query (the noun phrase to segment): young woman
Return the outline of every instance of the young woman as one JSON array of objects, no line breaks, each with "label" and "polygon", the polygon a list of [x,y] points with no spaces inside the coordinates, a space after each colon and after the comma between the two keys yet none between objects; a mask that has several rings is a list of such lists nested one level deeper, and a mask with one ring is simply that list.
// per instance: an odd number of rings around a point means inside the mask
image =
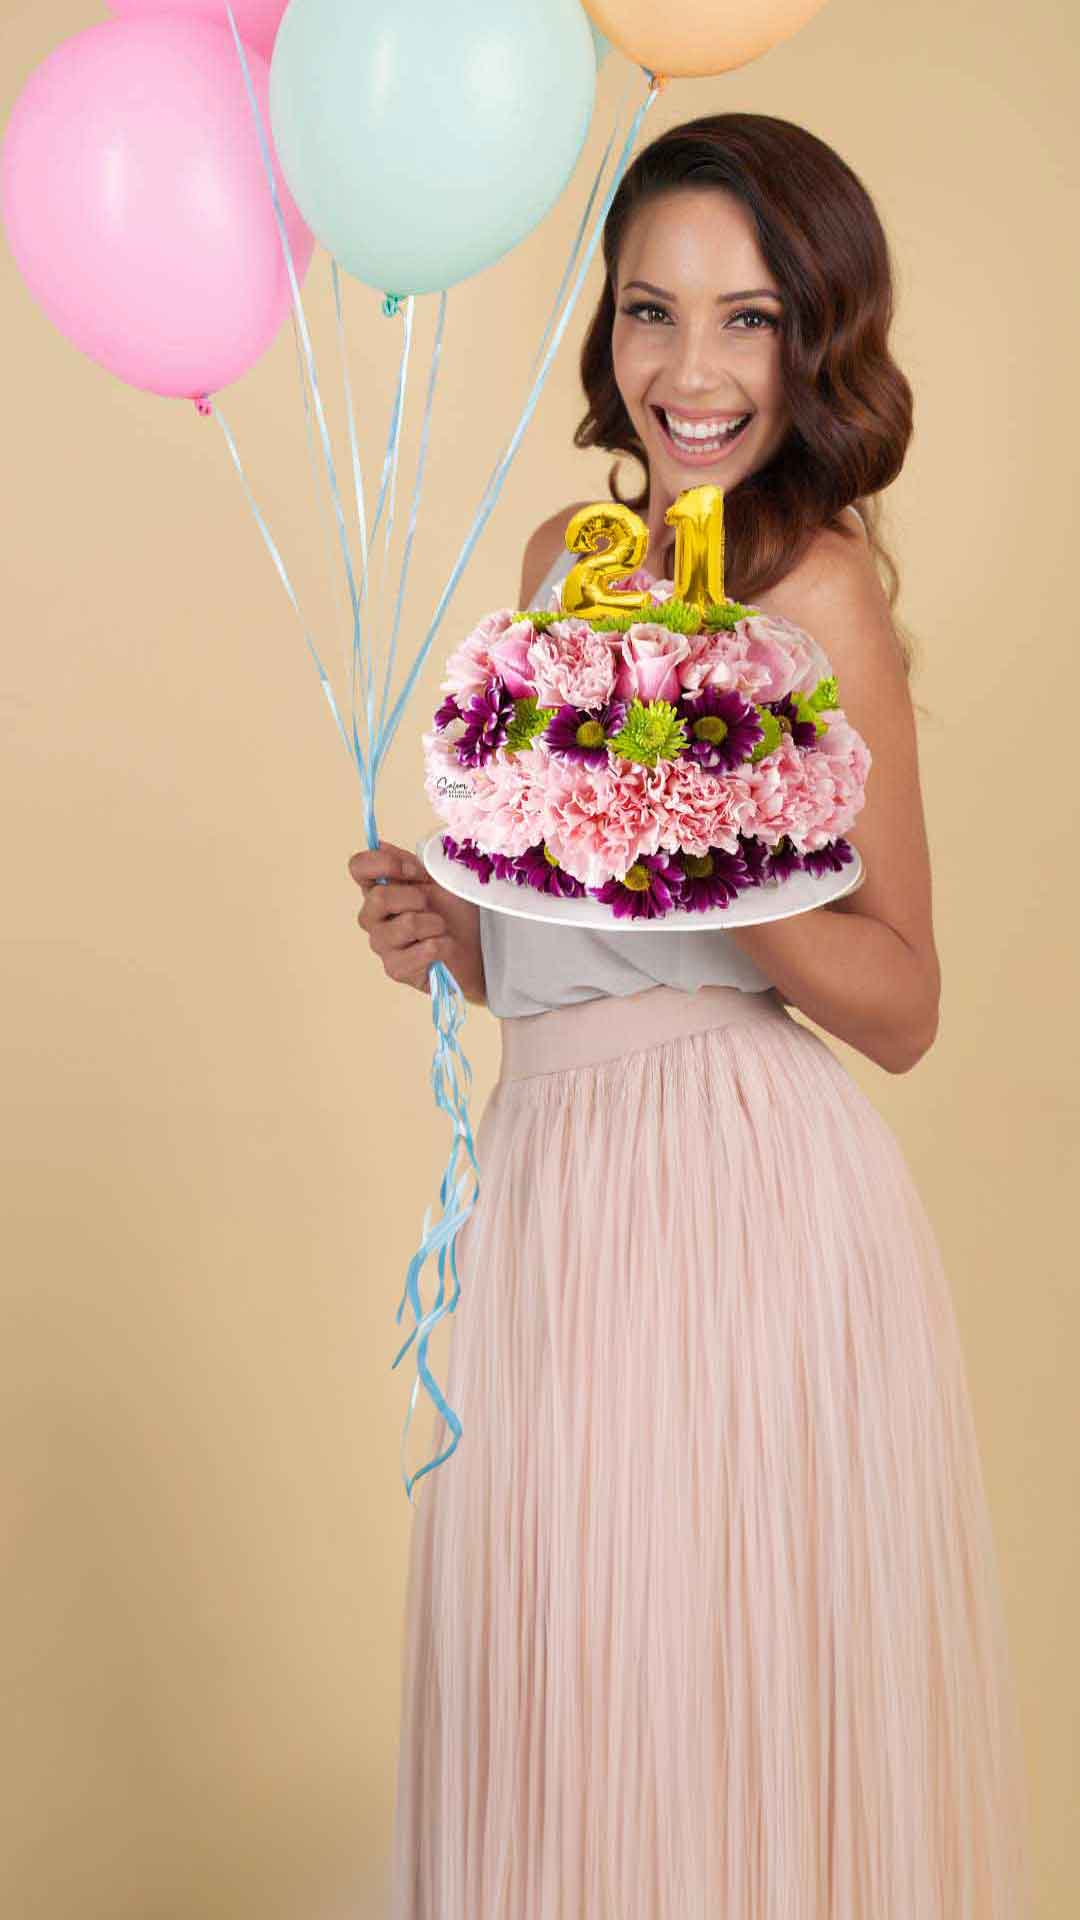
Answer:
[{"label": "young woman", "polygon": [[[938,1247],[895,1137],[830,1048],[791,1008],[894,1074],[914,1067],[938,1030],[939,982],[907,645],[896,632],[873,500],[900,471],[911,431],[911,393],[886,344],[893,302],[887,243],[868,193],[838,155],[805,129],[769,116],[731,112],[675,127],[642,152],[623,180],[604,229],[607,276],[580,362],[588,407],[575,441],[639,458],[652,576],[673,571],[665,510],[682,489],[709,480],[724,488],[728,595],[796,620],[822,644],[839,679],[842,704],[874,755],[866,803],[850,836],[867,869],[861,888],[833,906],[747,930],[599,935],[478,911],[436,887],[409,853],[386,845],[349,862],[366,898],[359,919],[391,978],[423,988],[434,957],[501,1019],[502,1071],[478,1125],[481,1197],[458,1242],[462,1295],[451,1328],[446,1390],[465,1427],[456,1454],[423,1483],[412,1537],[395,1844],[393,1920],[1019,1920],[1026,1911],[1026,1794],[995,1553],[958,1333]],[[518,606],[544,605],[573,560],[561,542],[575,502],[546,519],[526,545]],[[436,1418],[430,1452],[450,1438]]]}]

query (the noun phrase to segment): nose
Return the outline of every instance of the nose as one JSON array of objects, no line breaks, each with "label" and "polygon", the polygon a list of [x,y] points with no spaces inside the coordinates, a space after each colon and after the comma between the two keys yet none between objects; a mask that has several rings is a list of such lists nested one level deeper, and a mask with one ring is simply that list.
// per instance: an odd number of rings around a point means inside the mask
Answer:
[{"label": "nose", "polygon": [[677,334],[675,354],[669,370],[677,393],[699,404],[703,398],[714,402],[720,411],[736,403],[731,397],[724,397],[726,374],[722,342],[712,316],[686,321]]}]

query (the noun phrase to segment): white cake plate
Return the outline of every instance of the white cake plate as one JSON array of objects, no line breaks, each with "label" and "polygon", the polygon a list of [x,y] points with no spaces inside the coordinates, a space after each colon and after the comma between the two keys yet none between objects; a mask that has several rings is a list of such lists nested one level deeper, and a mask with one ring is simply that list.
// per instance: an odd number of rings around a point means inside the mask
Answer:
[{"label": "white cake plate", "polygon": [[859,850],[852,848],[854,858],[841,869],[816,876],[802,871],[743,890],[725,906],[699,911],[675,908],[658,918],[615,915],[609,906],[586,895],[575,898],[558,897],[517,882],[491,878],[485,883],[470,867],[445,855],[440,843],[446,828],[416,842],[416,850],[430,876],[450,893],[491,910],[548,924],[587,928],[604,933],[685,932],[759,924],[791,917],[838,900],[858,888],[865,875]]}]

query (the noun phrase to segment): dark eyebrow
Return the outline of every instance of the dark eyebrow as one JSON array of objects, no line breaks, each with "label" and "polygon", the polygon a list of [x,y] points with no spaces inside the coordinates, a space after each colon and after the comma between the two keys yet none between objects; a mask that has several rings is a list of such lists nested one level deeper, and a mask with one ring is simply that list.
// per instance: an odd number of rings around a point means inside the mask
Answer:
[{"label": "dark eyebrow", "polygon": [[[730,292],[716,296],[719,304],[762,296],[768,297],[779,301],[781,296],[772,289],[760,288]],[[636,287],[665,299],[674,301],[676,296],[650,283],[638,280],[626,282],[624,290]]]}]

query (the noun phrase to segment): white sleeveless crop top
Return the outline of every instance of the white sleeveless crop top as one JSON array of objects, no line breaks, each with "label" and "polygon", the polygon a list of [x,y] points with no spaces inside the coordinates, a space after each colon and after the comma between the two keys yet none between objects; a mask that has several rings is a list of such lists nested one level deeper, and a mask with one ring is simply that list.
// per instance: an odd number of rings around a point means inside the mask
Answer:
[{"label": "white sleeveless crop top", "polygon": [[[769,991],[773,983],[731,940],[722,928],[711,927],[700,931],[608,933],[577,927],[563,927],[479,907],[487,1006],[498,1018],[515,1018],[601,996],[625,997],[662,984],[690,993],[705,985],[731,985],[745,992]],[[540,608],[556,604],[551,596],[578,557],[568,551],[559,555],[536,592],[533,603]]]}]

